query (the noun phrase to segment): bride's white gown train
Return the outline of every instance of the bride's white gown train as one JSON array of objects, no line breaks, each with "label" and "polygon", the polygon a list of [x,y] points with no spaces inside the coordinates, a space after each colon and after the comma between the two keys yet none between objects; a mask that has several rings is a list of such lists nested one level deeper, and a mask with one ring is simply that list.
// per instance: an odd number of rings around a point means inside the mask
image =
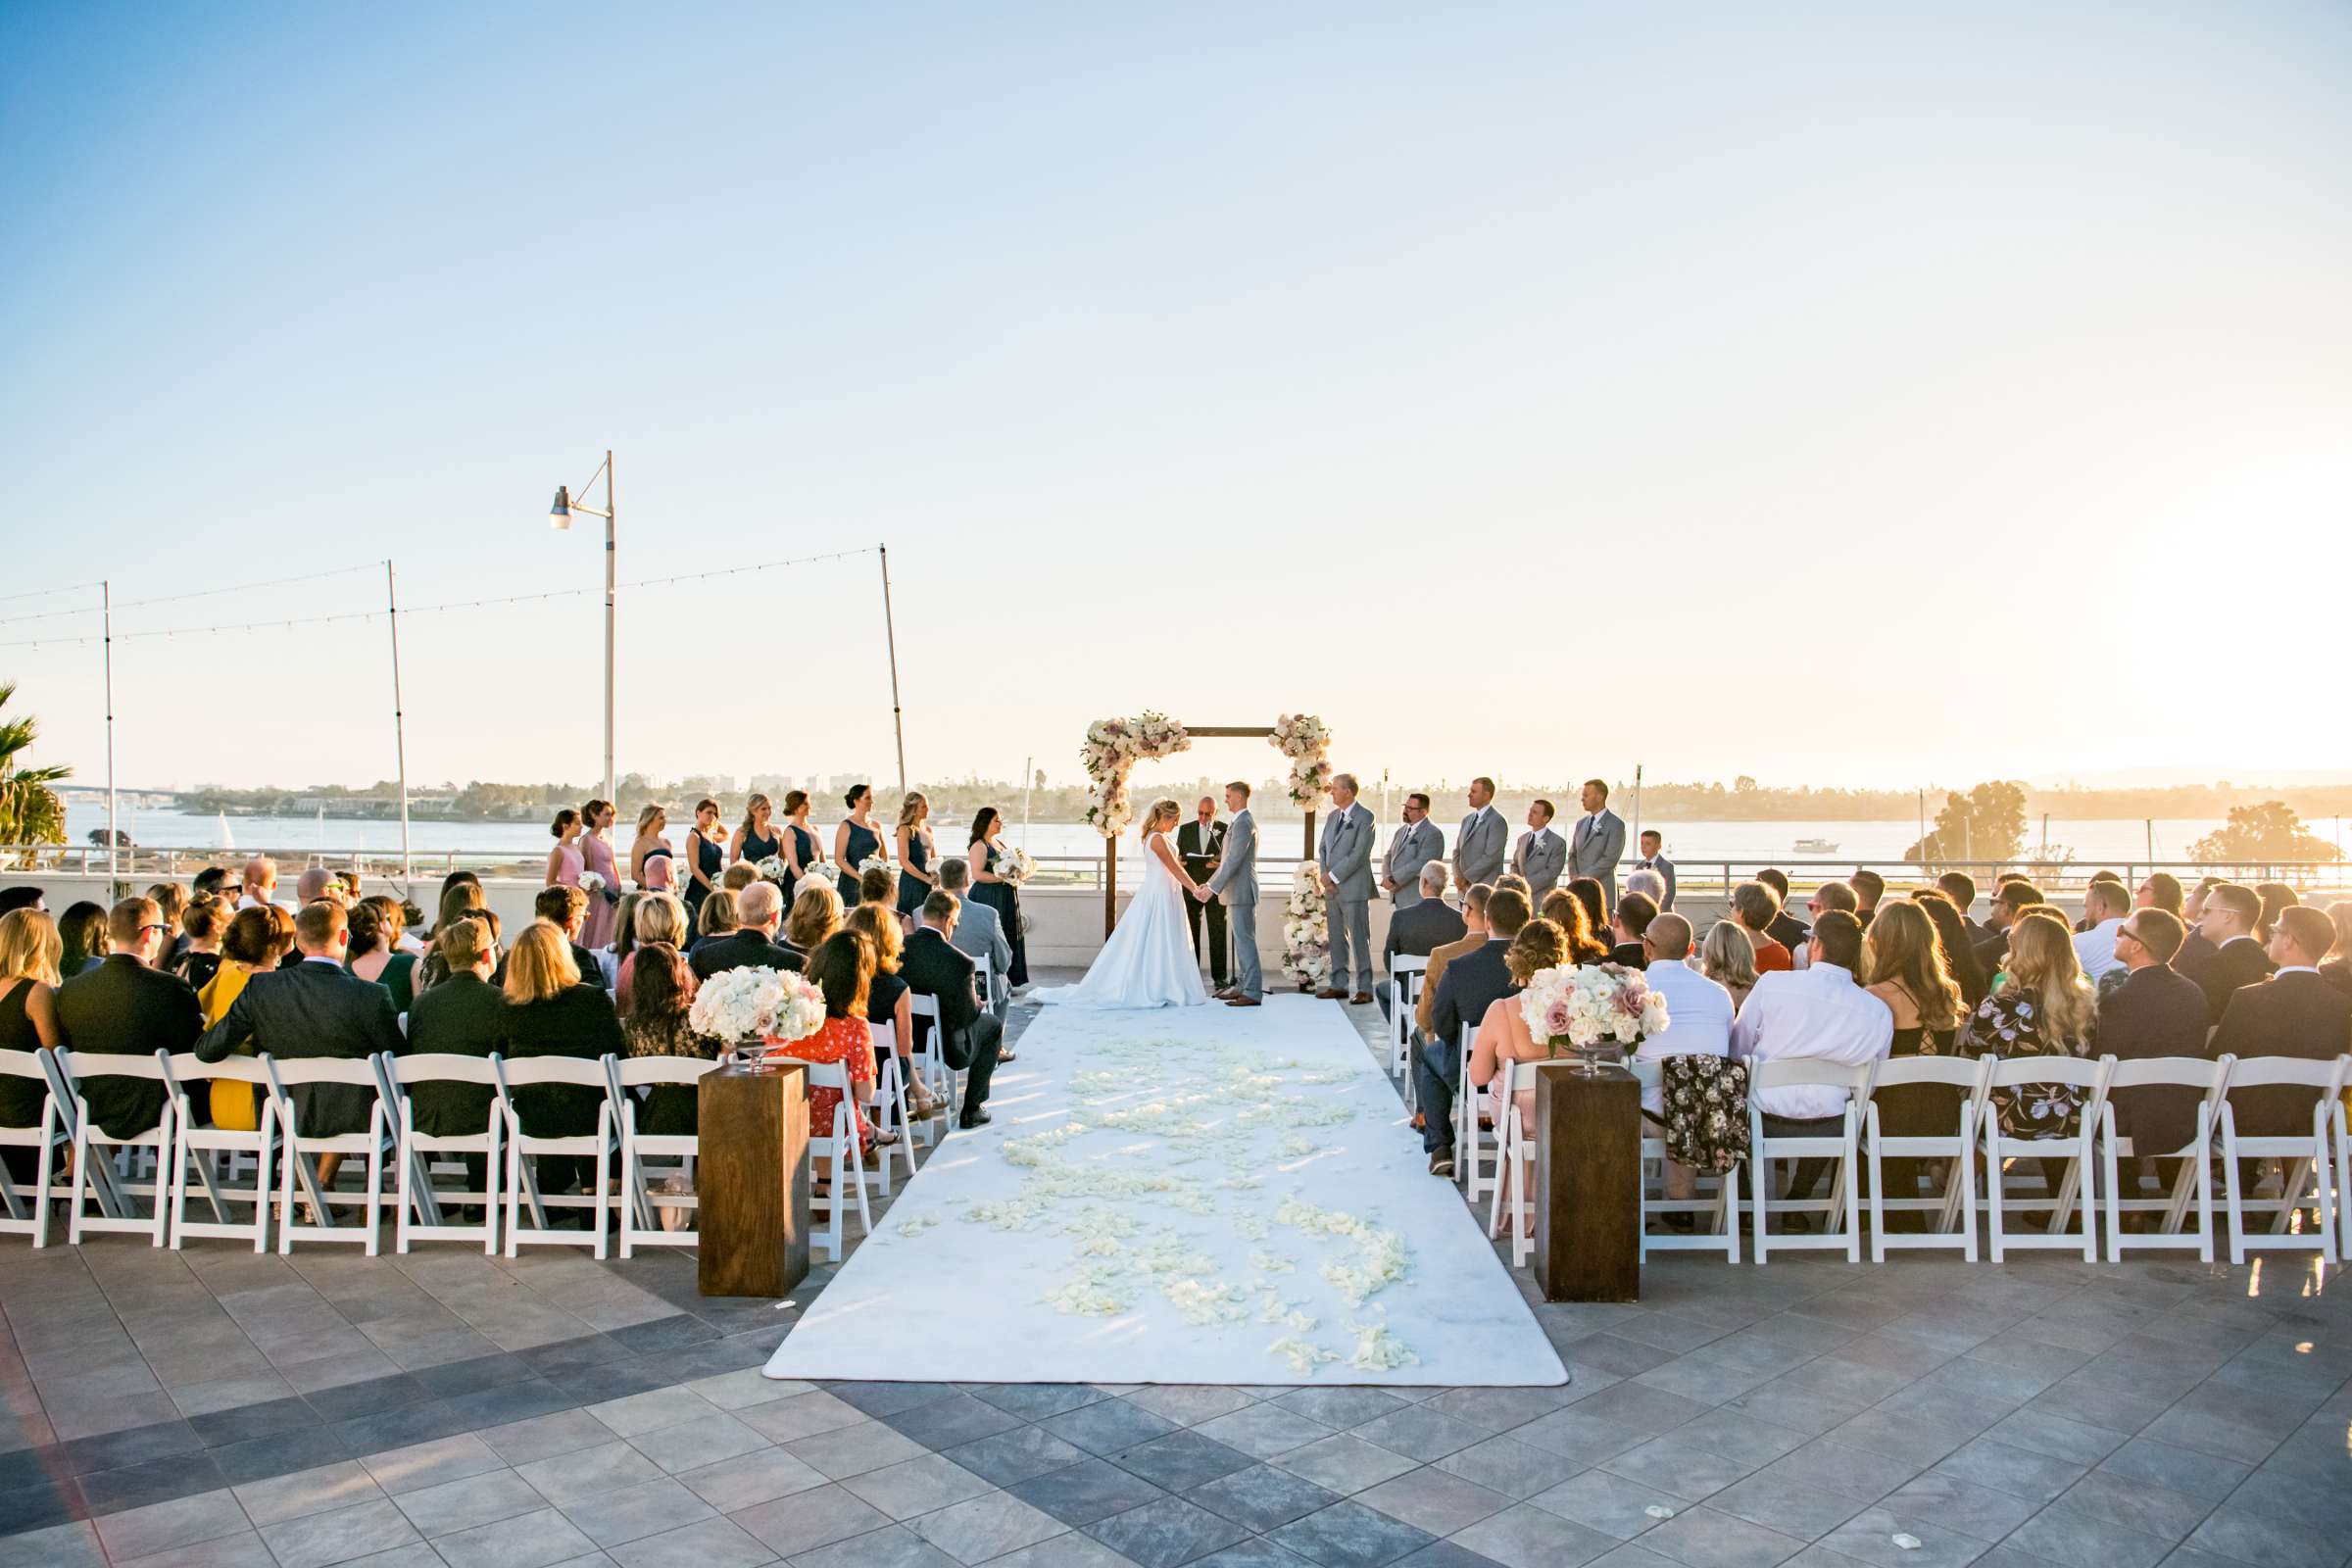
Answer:
[{"label": "bride's white gown train", "polygon": [[1166,841],[1165,833],[1145,836],[1142,884],[1085,977],[1078,985],[1039,990],[1036,996],[1041,1003],[1101,1008],[1135,1008],[1206,1004],[1208,998],[1191,943],[1184,906],[1187,895],[1152,847],[1152,838]]}]

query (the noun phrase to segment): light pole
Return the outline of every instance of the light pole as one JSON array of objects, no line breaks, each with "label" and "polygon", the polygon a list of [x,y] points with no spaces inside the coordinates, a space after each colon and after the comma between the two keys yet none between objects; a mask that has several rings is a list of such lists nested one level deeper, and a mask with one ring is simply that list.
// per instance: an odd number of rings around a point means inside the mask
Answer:
[{"label": "light pole", "polygon": [[568,531],[574,513],[582,513],[605,519],[605,607],[604,800],[613,802],[616,791],[614,737],[615,605],[614,490],[612,454],[609,448],[601,467],[581,489],[586,490],[601,474],[607,486],[606,507],[601,510],[573,500],[568,487],[558,487],[548,517],[552,528]]}]

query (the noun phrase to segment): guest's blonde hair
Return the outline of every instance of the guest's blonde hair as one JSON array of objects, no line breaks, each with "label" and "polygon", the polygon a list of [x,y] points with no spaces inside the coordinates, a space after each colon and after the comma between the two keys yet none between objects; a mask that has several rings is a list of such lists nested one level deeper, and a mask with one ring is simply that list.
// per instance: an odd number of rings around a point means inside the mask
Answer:
[{"label": "guest's blonde hair", "polygon": [[562,928],[544,920],[534,920],[517,938],[508,958],[504,994],[509,1004],[526,1004],[550,1000],[581,982],[581,975]]},{"label": "guest's blonde hair", "polygon": [[673,895],[662,891],[642,896],[635,908],[633,930],[635,940],[639,945],[662,941],[680,948],[685,945],[687,921],[682,902]]},{"label": "guest's blonde hair", "polygon": [[54,921],[45,911],[24,906],[0,917],[0,978],[21,977],[54,987],[61,984],[59,965],[64,949]]},{"label": "guest's blonde hair", "polygon": [[785,943],[805,954],[813,952],[815,947],[841,927],[843,906],[837,887],[821,882],[803,886],[794,903],[784,929]]},{"label": "guest's blonde hair", "polygon": [[1525,986],[1538,972],[1561,965],[1566,960],[1567,947],[1565,934],[1560,926],[1548,918],[1538,918],[1523,926],[1505,953],[1506,969],[1515,984]]},{"label": "guest's blonde hair", "polygon": [[736,898],[733,892],[722,887],[706,896],[697,918],[696,932],[698,936],[725,934],[737,928],[739,923]]},{"label": "guest's blonde hair", "polygon": [[1754,945],[1739,920],[1719,919],[1710,928],[1698,952],[1700,973],[1728,988],[1751,989],[1758,979]]},{"label": "guest's blonde hair", "polygon": [[1999,993],[2025,996],[2035,1004],[2043,1036],[2053,1044],[2071,1047],[2086,1039],[2096,1012],[2095,991],[2082,971],[2073,944],[2073,935],[2062,916],[2037,908],[2029,912],[2011,928],[2009,949]]},{"label": "guest's blonde hair", "polygon": [[1921,906],[1904,899],[1882,904],[1864,934],[1865,984],[1892,983],[1911,999],[1924,1026],[1934,1032],[1957,1025],[1963,1009],[1961,993],[1951,977],[1935,923]]},{"label": "guest's blonde hair", "polygon": [[877,973],[895,973],[899,969],[904,940],[896,911],[879,905],[865,904],[849,913],[844,927],[866,938],[874,950]]}]

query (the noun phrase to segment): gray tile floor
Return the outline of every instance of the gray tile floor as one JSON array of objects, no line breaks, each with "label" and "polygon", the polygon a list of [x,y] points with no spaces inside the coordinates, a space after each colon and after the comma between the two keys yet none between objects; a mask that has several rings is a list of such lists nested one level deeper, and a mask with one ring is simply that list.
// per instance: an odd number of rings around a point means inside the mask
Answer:
[{"label": "gray tile floor", "polygon": [[1998,1266],[1919,1259],[1858,1268],[1827,1255],[1735,1268],[1690,1255],[1650,1266],[1639,1306],[1534,1306],[1575,1375],[1567,1388],[1426,1389],[769,1383],[758,1368],[830,1271],[820,1267],[792,1303],[702,1300],[684,1253],[608,1262],[549,1252],[509,1263],[446,1245],[378,1260],[309,1249],[284,1261],[215,1242],[160,1253],[127,1237],[35,1253],[13,1237],[0,1250],[0,1567],[91,1564],[515,1568],[608,1563],[713,1568],[786,1560],[803,1568],[1478,1568],[1851,1566],[2341,1565],[2352,1550],[2352,1297],[2300,1257],[2239,1267],[2040,1259]]}]

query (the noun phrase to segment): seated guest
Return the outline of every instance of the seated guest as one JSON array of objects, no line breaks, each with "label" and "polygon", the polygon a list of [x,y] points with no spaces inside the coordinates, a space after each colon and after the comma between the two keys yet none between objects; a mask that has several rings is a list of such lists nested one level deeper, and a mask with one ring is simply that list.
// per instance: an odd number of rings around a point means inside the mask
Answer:
[{"label": "seated guest", "polygon": [[1755,968],[1758,974],[1788,971],[1795,967],[1792,953],[1769,934],[1780,911],[1780,906],[1769,885],[1758,879],[1740,883],[1734,890],[1731,901],[1732,915],[1750,940],[1754,953]]},{"label": "seated guest", "polygon": [[1696,972],[1724,988],[1731,998],[1735,1009],[1746,1000],[1758,978],[1755,944],[1743,925],[1736,919],[1722,919],[1713,923],[1699,949],[1696,961]]},{"label": "seated guest", "polygon": [[2073,928],[2078,935],[2089,931],[2095,923],[2089,911],[2089,889],[2104,885],[2110,885],[2120,893],[2123,887],[2123,880],[2120,874],[2111,869],[2102,869],[2091,874],[2086,883],[2084,915],[2076,921]]},{"label": "seated guest", "polygon": [[1912,901],[1928,915],[1936,930],[1937,955],[1960,993],[1963,1013],[1972,1012],[1989,988],[1989,981],[1979,963],[1970,925],[1954,905],[1938,890],[1922,890]]},{"label": "seated guest", "polygon": [[2339,990],[2352,996],[2352,900],[2340,900],[2331,904],[2327,910],[2334,932],[2334,938],[2328,954],[2320,965],[2322,975]]},{"label": "seated guest", "polygon": [[1642,946],[1642,939],[1649,924],[1659,913],[1656,904],[1646,895],[1631,892],[1620,898],[1616,911],[1611,917],[1609,930],[1613,943],[1609,960],[1627,967],[1639,969],[1646,967],[1647,956]]},{"label": "seated guest", "polygon": [[[625,1054],[632,1057],[674,1057],[716,1059],[722,1045],[716,1039],[696,1033],[688,1022],[695,985],[685,959],[671,941],[653,938],[638,944],[631,994],[635,1002],[624,1023]],[[698,1128],[699,1090],[695,1084],[652,1086],[636,1118],[639,1132],[657,1136],[693,1136]],[[662,894],[662,898],[677,903],[673,896]]]},{"label": "seated guest", "polygon": [[2198,984],[2207,998],[2209,1022],[2219,1024],[2235,990],[2268,978],[2273,966],[2255,933],[2262,914],[2261,900],[2252,888],[2225,881],[2208,891],[2197,930],[2212,951],[2198,957],[2179,961],[2180,971]]},{"label": "seated guest", "polygon": [[[1666,1001],[1670,1026],[1662,1033],[1644,1038],[1635,1053],[1638,1059],[1654,1060],[1681,1054],[1727,1055],[1736,1006],[1728,990],[1689,966],[1693,930],[1685,916],[1663,911],[1647,923],[1643,933],[1646,984]],[[1690,1168],[1669,1157],[1662,1166],[1664,1192],[1671,1200],[1695,1197],[1695,1178]],[[1642,1108],[1646,1122],[1662,1131],[1665,1114],[1662,1087],[1642,1093]],[[1668,1217],[1677,1230],[1689,1228],[1689,1215]]]},{"label": "seated guest", "polygon": [[2045,902],[2038,888],[2022,878],[2005,878],[1996,888],[1989,909],[1985,933],[1978,939],[1976,946],[1979,965],[1989,978],[1998,974],[2008,949],[2011,930],[2028,909],[2042,906]]},{"label": "seated guest", "polygon": [[[2135,907],[2119,928],[2115,948],[2126,978],[2099,999],[2096,1037],[2100,1052],[2124,1061],[2164,1057],[2204,1057],[2209,1030],[2203,992],[2170,965],[2186,937],[2180,918],[2158,906]],[[2132,1139],[2141,1172],[2147,1172],[2150,1158],[2183,1147],[2195,1136],[2195,1109],[2203,1095],[2193,1088],[2153,1085],[2115,1090],[2112,1094],[2119,1135]],[[2167,1160],[2157,1168],[2160,1184],[2169,1192],[2178,1161]]]},{"label": "seated guest", "polygon": [[[1958,1049],[1969,1054],[2090,1056],[2097,1018],[2096,994],[2077,960],[2072,933],[2062,915],[2049,907],[2029,908],[2010,928],[2003,972],[1964,1027]],[[2082,1091],[2067,1084],[2031,1083],[2016,1089],[1995,1090],[1991,1099],[2002,1136],[2015,1138],[2063,1138],[2076,1133]]]},{"label": "seated guest", "polygon": [[2301,900],[2291,886],[2281,882],[2271,881],[2256,884],[2253,888],[2261,903],[2261,916],[2257,923],[2255,936],[2267,946],[2275,933],[2279,915],[2286,908],[2300,906]]},{"label": "seated guest", "polygon": [[1540,1061],[1552,1059],[1550,1050],[1535,1042],[1522,1014],[1516,994],[1538,973],[1563,963],[1566,945],[1559,927],[1547,919],[1532,919],[1505,948],[1504,962],[1514,994],[1490,1002],[1477,1028],[1468,1072],[1472,1086],[1492,1089],[1490,1116],[1497,1127],[1514,1108],[1520,1117],[1523,1134],[1535,1135],[1533,1085],[1516,1093],[1516,1107],[1503,1106],[1499,1066],[1504,1061]]},{"label": "seated guest", "polygon": [[1415,1050],[1412,1062],[1425,1150],[1429,1156],[1431,1174],[1450,1179],[1455,1165],[1453,1102],[1460,1086],[1461,1045],[1463,1027],[1481,1022],[1494,1002],[1518,993],[1506,960],[1508,948],[1531,919],[1527,898],[1514,889],[1497,889],[1488,900],[1486,910],[1487,941],[1479,948],[1449,961],[1435,983],[1429,1038]]},{"label": "seated guest", "polygon": [[2200,963],[2214,955],[2215,947],[2200,932],[2204,907],[2212,890],[2227,879],[2214,875],[2205,875],[2185,894],[2181,913],[2188,933],[2180,953],[2174,959],[2174,968],[2187,975]]},{"label": "seated guest", "polygon": [[2084,928],[2075,937],[2074,946],[2082,971],[2096,989],[2111,971],[2124,968],[2115,953],[2117,934],[2131,910],[2131,895],[2119,881],[2093,881],[2086,886],[2084,896]]},{"label": "seated guest", "polygon": [[62,946],[61,972],[69,979],[98,968],[110,952],[109,911],[103,906],[90,901],[76,901],[68,907],[57,923]]},{"label": "seated guest", "polygon": [[297,878],[297,907],[316,902],[327,901],[347,909],[350,902],[347,888],[337,872],[323,866],[313,866],[305,869]]},{"label": "seated guest", "polygon": [[624,893],[612,906],[612,939],[609,949],[599,950],[600,959],[609,965],[614,990],[617,991],[619,969],[636,945],[635,914],[647,896],[642,890],[632,890]]},{"label": "seated guest", "polygon": [[1539,916],[1556,925],[1561,932],[1564,954],[1563,962],[1573,967],[1611,961],[1606,926],[1595,924],[1584,901],[1566,888],[1555,888],[1544,901]]},{"label": "seated guest", "polygon": [[[277,971],[287,955],[295,951],[295,917],[279,906],[237,910],[222,942],[222,960],[198,995],[206,1029],[220,1023],[253,976]],[[259,1129],[257,1092],[253,1086],[231,1080],[216,1080],[210,1087],[209,1103],[213,1124],[221,1130],[252,1131]],[[249,1042],[237,1054],[252,1055],[255,1050]]]},{"label": "seated guest", "polygon": [[[1595,877],[1577,877],[1569,881],[1567,888],[1586,907],[1589,929],[1597,936],[1604,936],[1608,929],[1607,904],[1609,892]],[[1530,906],[1532,909],[1539,901],[1531,895]]]},{"label": "seated guest", "polygon": [[[1963,1012],[1961,992],[1946,963],[1938,926],[1924,905],[1939,904],[1957,930],[1959,918],[1939,893],[1929,893],[1919,901],[1886,901],[1864,937],[1865,988],[1888,1007],[1894,1023],[1889,1055],[1951,1054]],[[1962,1092],[1939,1084],[1891,1086],[1877,1096],[1884,1134],[1890,1137],[1949,1136],[1958,1123]],[[1921,1159],[1887,1157],[1883,1163],[1888,1197],[1909,1200],[1920,1197]],[[1925,1228],[1923,1212],[1899,1209],[1887,1215],[1888,1229],[1917,1232]]]},{"label": "seated guest", "polygon": [[29,885],[17,885],[0,890],[0,916],[24,907],[46,913],[45,897],[41,888]]},{"label": "seated guest", "polygon": [[179,917],[183,943],[169,968],[200,993],[219,968],[222,941],[231,913],[225,902],[210,898],[198,898],[189,903]]},{"label": "seated guest", "polygon": [[[846,928],[866,938],[874,952],[875,971],[869,983],[866,1018],[870,1028],[889,1027],[892,1032],[892,1050],[897,1057],[900,1082],[905,1085],[910,1116],[928,1118],[943,1108],[914,1071],[911,1055],[914,1041],[909,985],[901,975],[905,940],[895,906],[862,903],[845,921]],[[874,1048],[876,1075],[878,1081],[883,1048],[877,1041]],[[897,1133],[883,1134],[885,1142],[896,1142]]]},{"label": "seated guest", "polygon": [[1762,882],[1773,891],[1780,911],[1765,931],[1766,935],[1783,946],[1794,956],[1805,952],[1809,936],[1809,927],[1790,912],[1790,883],[1785,872],[1769,866],[1758,871],[1754,880]]},{"label": "seated guest", "polygon": [[1963,871],[1949,870],[1938,875],[1936,880],[1936,886],[1951,904],[1964,922],[1968,920],[1977,893],[1977,886],[1973,878]]},{"label": "seated guest", "polygon": [[[253,976],[220,1022],[205,1031],[193,1048],[200,1060],[219,1061],[249,1040],[259,1053],[284,1059],[334,1058],[358,1060],[381,1053],[406,1051],[389,991],[344,971],[349,935],[347,914],[338,903],[321,900],[305,905],[295,917],[296,950],[302,958],[292,967]],[[296,1132],[303,1137],[340,1136],[368,1131],[376,1096],[365,1085],[304,1084],[289,1089]],[[325,1152],[317,1157],[320,1189],[331,1187],[342,1156]]]},{"label": "seated guest", "polygon": [[1663,875],[1657,871],[1649,869],[1638,869],[1629,873],[1626,879],[1626,892],[1640,892],[1662,909],[1666,906],[1664,902],[1667,896],[1666,881]]},{"label": "seated guest", "polygon": [[721,876],[720,886],[724,891],[739,894],[762,878],[752,861],[738,860],[727,867]]},{"label": "seated guest", "polygon": [[783,945],[805,954],[813,953],[822,942],[841,928],[844,912],[838,889],[830,876],[805,880],[792,904],[783,932]]},{"label": "seated guest", "polygon": [[1423,1039],[1427,1040],[1434,1025],[1435,995],[1446,966],[1454,959],[1483,948],[1488,939],[1486,912],[1494,888],[1487,883],[1475,883],[1465,891],[1460,912],[1464,923],[1464,934],[1453,942],[1443,944],[1431,950],[1429,966],[1424,975],[1416,1002],[1416,1025]]},{"label": "seated guest", "polygon": [[[821,988],[826,1004],[826,1021],[816,1034],[791,1045],[790,1055],[813,1063],[842,1063],[849,1078],[860,1162],[875,1163],[875,1132],[863,1108],[870,1102],[874,1087],[874,1058],[866,1013],[876,955],[868,939],[847,928],[826,939],[809,956],[807,975]],[[808,1091],[808,1126],[813,1137],[830,1137],[835,1113],[843,1099],[840,1091],[827,1087]],[[812,1158],[818,1197],[824,1197],[834,1173],[829,1155]]]},{"label": "seated guest", "polygon": [[357,977],[379,984],[391,995],[396,1014],[408,1011],[414,1001],[415,957],[398,950],[404,924],[397,900],[380,895],[363,900],[349,911],[350,942],[346,968]]},{"label": "seated guest", "polygon": [[275,861],[268,856],[256,856],[247,861],[242,869],[238,908],[266,906],[274,903],[277,875]]},{"label": "seated guest", "polygon": [[[603,971],[595,954],[581,944],[579,938],[584,928],[588,909],[588,896],[579,888],[559,884],[542,888],[533,901],[535,920],[557,927],[569,948],[574,967],[585,980],[601,987],[604,983]],[[503,966],[494,977],[494,983],[504,989],[506,976]]]},{"label": "seated guest", "polygon": [[874,865],[859,871],[858,881],[858,905],[888,905],[895,912],[898,897],[898,873],[893,865]]},{"label": "seated guest", "polygon": [[[169,935],[155,902],[141,896],[121,900],[103,918],[111,950],[94,965],[77,974],[68,973],[57,991],[54,1012],[66,1045],[75,1054],[127,1054],[151,1058],[156,1050],[186,1052],[203,1032],[203,1016],[194,991],[182,980],[153,967]],[[93,1122],[110,1137],[130,1137],[155,1127],[167,1096],[163,1083],[136,1079],[106,1077],[90,1079],[82,1088]]]},{"label": "seated guest", "polygon": [[632,1004],[636,948],[655,941],[668,946],[674,955],[685,951],[687,916],[683,904],[676,896],[664,892],[640,896],[629,923],[619,928],[630,934],[630,951],[620,958],[615,978],[615,1009],[625,1018]]},{"label": "seated guest", "polygon": [[[520,932],[509,957],[503,988],[506,1006],[498,1036],[497,1053],[513,1061],[539,1056],[566,1056],[588,1061],[624,1052],[625,1044],[611,1000],[600,984],[585,978],[574,956],[575,947],[556,924],[540,918]],[[594,1136],[605,1095],[601,1089],[568,1085],[539,1085],[514,1089],[514,1104],[523,1135],[537,1139]],[[561,1194],[593,1183],[595,1162],[591,1156],[537,1155],[538,1187],[543,1194]]]},{"label": "seated guest", "polygon": [[[1449,870],[1443,861],[1431,861],[1422,867],[1416,884],[1420,901],[1394,909],[1384,949],[1384,967],[1394,973],[1394,961],[1400,956],[1429,957],[1438,948],[1460,940],[1467,929],[1463,914],[1442,901]],[[1394,979],[1383,979],[1375,994],[1385,1017],[1394,1013]]]},{"label": "seated guest", "polygon": [[[738,926],[731,933],[697,945],[689,962],[697,981],[706,981],[715,974],[742,967],[763,967],[793,971],[803,967],[804,954],[774,942],[781,920],[781,898],[774,885],[761,880],[745,889],[735,900]],[[706,904],[717,903],[718,894]]]},{"label": "seated guest", "polygon": [[227,869],[220,866],[207,866],[197,872],[192,882],[191,898],[225,898],[233,900],[241,890],[225,891],[230,887]]},{"label": "seated guest", "polygon": [[[66,1044],[54,1005],[60,978],[57,967],[62,946],[50,916],[35,906],[20,906],[0,915],[0,1050],[32,1053]],[[36,1076],[0,1075],[0,1129],[38,1127],[46,1098],[44,1083]],[[22,1185],[38,1179],[37,1150],[12,1147],[0,1150],[0,1158],[9,1177]]]},{"label": "seated guest", "polygon": [[690,955],[707,943],[726,936],[736,930],[738,923],[737,893],[722,886],[705,897],[696,919],[696,934],[688,949]]},{"label": "seated guest", "polygon": [[[915,993],[936,999],[943,1035],[941,1054],[952,1068],[966,1072],[965,1094],[958,1120],[959,1127],[969,1129],[992,1121],[985,1108],[993,1073],[1001,1057],[1004,1025],[984,1007],[978,995],[976,964],[953,944],[963,905],[954,895],[936,887],[924,900],[921,926],[907,939],[900,971]],[[929,1019],[918,1020],[918,1030],[927,1030]]]},{"label": "seated guest", "polygon": [[[1891,1046],[1892,1016],[1886,1004],[1856,982],[1863,956],[1863,932],[1852,911],[1828,908],[1818,913],[1810,932],[1805,969],[1763,973],[1738,1012],[1731,1033],[1731,1055],[1754,1066],[1770,1061],[1803,1058],[1856,1066],[1885,1059]],[[1832,1137],[1840,1135],[1849,1091],[1835,1085],[1789,1085],[1750,1090],[1768,1136]],[[1788,1195],[1800,1200],[1810,1196],[1821,1162],[1801,1161]]]},{"label": "seated guest", "polygon": [[[440,926],[434,938],[435,955],[441,961],[445,978],[416,997],[410,1010],[406,1054],[444,1054],[487,1058],[497,1049],[509,1009],[503,994],[490,982],[496,967],[496,945],[486,921],[461,918]],[[427,1081],[408,1087],[416,1131],[431,1137],[458,1137],[481,1134],[486,1128],[495,1092],[487,1085]],[[468,1162],[468,1179],[478,1190],[480,1173],[474,1155]]]},{"label": "seated guest", "polygon": [[943,860],[939,865],[937,887],[956,896],[961,903],[952,943],[976,961],[985,956],[991,964],[990,1010],[1001,1022],[1007,1016],[1010,993],[1009,977],[1012,950],[996,907],[967,898],[971,878],[968,860],[958,857]]},{"label": "seated guest", "polygon": [[2179,879],[2168,872],[2152,871],[2139,885],[2134,894],[2134,906],[2161,909],[2182,920],[2184,908],[2184,892]]},{"label": "seated guest", "polygon": [[[2352,1050],[2352,1000],[2322,977],[2318,966],[2334,942],[2333,923],[2320,910],[2295,905],[2281,906],[2268,954],[2278,968],[2267,979],[2239,988],[2230,997],[2209,1047],[2212,1055],[2286,1056],[2326,1062]],[[2230,1091],[2237,1132],[2242,1136],[2283,1137],[2310,1133],[2316,1091],[2289,1085]],[[2208,907],[2226,891],[2218,888]]]},{"label": "seated guest", "polygon": [[1639,887],[1657,901],[1662,910],[1672,911],[1677,888],[1677,878],[1674,863],[1664,856],[1662,835],[1657,829],[1643,829],[1639,837],[1639,855],[1626,882],[1630,891],[1636,888],[1636,878],[1645,873],[1656,876],[1659,886],[1653,889],[1644,884]]},{"label": "seated guest", "polygon": [[158,905],[161,917],[170,929],[170,933],[158,965],[168,972],[178,973],[178,957],[186,951],[187,941],[182,920],[188,902],[187,891],[179,883],[167,881],[150,885],[145,894]]},{"label": "seated guest", "polygon": [[1510,890],[1518,892],[1528,903],[1532,911],[1538,905],[1526,878],[1516,873],[1506,872],[1496,878],[1492,885],[1493,891]]},{"label": "seated guest", "polygon": [[1881,873],[1859,866],[1847,879],[1847,885],[1854,892],[1856,899],[1855,915],[1867,933],[1885,892],[1885,880]]}]

